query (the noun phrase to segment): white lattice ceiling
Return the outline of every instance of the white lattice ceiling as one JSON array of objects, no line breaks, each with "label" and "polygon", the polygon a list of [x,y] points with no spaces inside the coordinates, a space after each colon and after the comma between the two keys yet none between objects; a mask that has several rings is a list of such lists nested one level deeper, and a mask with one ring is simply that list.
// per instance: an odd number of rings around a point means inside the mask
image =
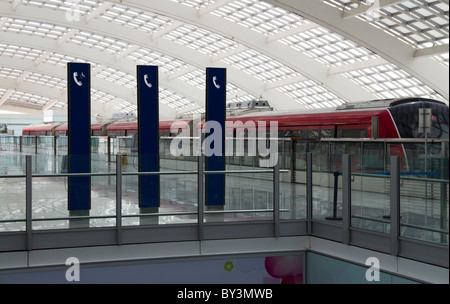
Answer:
[{"label": "white lattice ceiling", "polygon": [[65,110],[66,104],[66,62],[89,62],[92,66],[92,90],[93,114],[110,115],[116,112],[136,112],[136,65],[147,64],[160,66],[160,116],[168,118],[204,111],[205,69],[212,66],[225,67],[228,71],[228,102],[239,102],[260,98],[267,99],[276,110],[331,107],[347,103],[374,99],[413,96],[429,97],[448,101],[449,5],[447,0],[412,0],[406,1],[384,0],[304,0],[300,1],[278,0],[118,0],[114,1],[80,0],[0,0],[0,110],[10,110],[22,107],[40,110],[55,109]]}]

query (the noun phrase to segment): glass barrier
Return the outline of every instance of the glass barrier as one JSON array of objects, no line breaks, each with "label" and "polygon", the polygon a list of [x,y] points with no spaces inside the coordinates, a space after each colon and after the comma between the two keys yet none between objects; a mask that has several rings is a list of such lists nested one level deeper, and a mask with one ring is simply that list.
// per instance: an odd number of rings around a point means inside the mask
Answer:
[{"label": "glass barrier", "polygon": [[[351,192],[351,226],[359,228],[378,232],[388,234],[390,233],[390,222],[389,218],[390,212],[390,173],[381,171],[380,163],[378,158],[377,145],[365,145],[365,149],[369,149],[370,153],[374,155],[375,159],[367,162],[365,157],[355,157],[359,160],[362,160],[362,167],[353,167],[353,160],[352,163]],[[384,163],[383,158],[381,158],[381,163]],[[361,168],[364,170],[361,174]]]},{"label": "glass barrier", "polygon": [[[313,210],[313,219],[326,220],[342,223],[342,181],[342,173],[341,169],[342,165],[342,161],[337,159],[338,157],[320,154],[312,157],[312,175],[313,183],[312,188]],[[335,171],[328,171],[332,169]]]},{"label": "glass barrier", "polygon": [[[443,243],[448,244],[449,220],[448,199],[449,201],[448,184],[448,158],[435,158],[429,159],[428,165],[433,165],[428,167],[428,171],[402,172],[401,177],[400,189],[401,197],[401,210],[402,220],[401,235],[405,237],[423,240],[430,242]],[[418,158],[409,158],[411,164],[423,164],[423,157]]]},{"label": "glass barrier", "polygon": [[57,155],[67,155],[68,151],[68,137],[66,136],[61,136],[56,138],[57,151]]},{"label": "glass barrier", "polygon": [[[401,212],[402,236],[417,239],[448,244],[448,142],[430,142],[425,145],[421,142],[343,141],[301,141],[279,140],[279,168],[290,172],[280,174],[280,220],[306,219],[306,151],[312,152],[313,189],[313,218],[338,223],[342,216],[342,153],[352,154],[352,217],[351,226],[383,233],[390,233],[390,157],[398,154],[401,158]],[[160,206],[154,214],[145,217],[139,207],[138,157],[133,148],[133,137],[108,138],[104,137],[92,137],[90,162],[91,182],[91,204],[89,224],[93,227],[109,227],[115,225],[116,201],[116,155],[121,155],[122,179],[122,201],[123,225],[138,225],[145,219],[158,219],[147,223],[168,224],[197,222],[198,197],[197,180],[197,156],[174,156],[170,149],[171,138],[160,140],[160,170],[169,174],[160,175]],[[25,175],[25,154],[32,154],[32,174],[51,175],[68,173],[67,137],[1,136],[0,177],[0,230],[24,230],[25,198],[25,177],[5,178],[9,175]],[[247,147],[244,156],[226,156],[226,170],[233,171],[226,174],[225,206],[218,210],[222,215],[213,214],[206,208],[205,221],[256,221],[273,220],[273,174],[270,170],[265,173],[255,171],[267,169],[260,167],[260,156],[249,155]],[[57,229],[70,227],[67,192],[68,176],[33,177],[33,229]],[[45,220],[51,218],[62,218],[57,221]],[[21,148],[23,153],[13,153]],[[256,172],[236,172],[251,170]],[[14,224],[11,220],[20,221]]]},{"label": "glass barrier", "polygon": [[0,176],[10,177],[8,178],[0,178],[0,232],[9,231],[25,231],[25,197],[24,193],[25,185],[25,177],[13,177],[16,175],[23,175],[25,171],[25,157],[21,155],[5,154],[0,154]]},{"label": "glass barrier", "polygon": [[[225,179],[225,205],[222,209],[226,212],[223,216],[223,220],[219,217],[218,221],[238,221],[273,220],[273,173],[253,173],[249,172],[247,173],[226,174]],[[211,221],[214,217],[208,215],[204,220]]]}]

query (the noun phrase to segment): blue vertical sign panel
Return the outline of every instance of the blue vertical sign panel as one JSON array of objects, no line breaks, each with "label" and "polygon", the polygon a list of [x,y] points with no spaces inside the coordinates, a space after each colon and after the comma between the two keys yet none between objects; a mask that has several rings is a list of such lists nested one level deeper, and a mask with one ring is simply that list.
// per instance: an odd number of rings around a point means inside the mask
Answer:
[{"label": "blue vertical sign panel", "polygon": [[[91,149],[91,131],[90,127],[91,123],[91,103],[90,90],[91,86],[90,75],[90,64],[82,63],[68,63],[67,72],[68,70],[68,154],[68,173],[90,173],[91,169],[91,159],[90,155]],[[71,211],[90,210],[91,206],[91,177],[69,177],[68,182],[68,209]]]},{"label": "blue vertical sign panel", "polygon": [[[159,156],[159,87],[158,66],[141,66],[137,66],[138,103],[137,101],[138,111],[138,142],[139,164],[139,172],[159,172],[160,167]],[[139,204],[140,208],[160,207],[160,180],[159,175],[148,175],[146,176],[139,176]]]},{"label": "blue vertical sign panel", "polygon": [[[226,69],[222,68],[207,68],[206,73],[206,121],[214,121],[221,125],[221,130],[215,130],[208,135],[211,136],[215,132],[220,132],[221,143],[211,141],[211,146],[204,148],[219,152],[206,157],[205,169],[208,171],[221,171],[225,170],[225,130],[226,108]],[[207,206],[221,206],[225,205],[225,174],[208,174],[205,179],[205,189],[206,187],[205,202]],[[213,148],[215,144],[221,144],[222,149],[221,153],[217,149]],[[220,138],[216,133],[215,139]]]}]

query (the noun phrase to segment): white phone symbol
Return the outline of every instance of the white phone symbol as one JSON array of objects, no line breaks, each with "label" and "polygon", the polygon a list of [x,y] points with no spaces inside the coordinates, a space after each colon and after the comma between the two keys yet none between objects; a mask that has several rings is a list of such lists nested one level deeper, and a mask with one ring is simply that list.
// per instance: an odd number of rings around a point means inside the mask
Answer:
[{"label": "white phone symbol", "polygon": [[148,82],[148,76],[146,73],[144,76],[144,81],[146,85],[150,88],[152,88],[152,84]]},{"label": "white phone symbol", "polygon": [[214,75],[213,80],[214,86],[218,89],[220,89],[220,85],[216,83],[217,79],[216,75],[215,77]]},{"label": "white phone symbol", "polygon": [[78,73],[76,72],[74,72],[73,75],[74,80],[77,85],[81,87],[83,84],[82,82],[77,79],[78,75]]}]

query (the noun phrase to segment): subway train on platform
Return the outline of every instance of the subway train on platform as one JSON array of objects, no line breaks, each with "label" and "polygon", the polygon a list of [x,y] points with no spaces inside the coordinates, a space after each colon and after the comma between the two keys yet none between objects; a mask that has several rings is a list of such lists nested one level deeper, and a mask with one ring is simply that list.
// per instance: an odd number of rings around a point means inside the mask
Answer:
[{"label": "subway train on platform", "polygon": [[[331,109],[304,111],[269,111],[270,107],[266,101],[254,101],[244,105],[235,106],[237,114],[232,114],[232,108],[227,106],[227,122],[234,123],[238,121],[242,122],[241,128],[246,128],[243,134],[248,135],[248,126],[257,125],[263,121],[268,129],[271,121],[276,121],[278,125],[278,139],[291,139],[291,148],[295,153],[306,152],[313,152],[317,154],[330,152],[318,150],[316,143],[321,141],[326,142],[335,139],[408,139],[424,138],[425,134],[419,129],[419,109],[428,108],[432,110],[431,121],[431,128],[427,136],[430,141],[449,138],[449,108],[447,104],[441,101],[424,98],[411,97],[370,101],[361,103],[347,104]],[[136,119],[112,120],[91,124],[91,135],[113,137],[136,136],[138,129]],[[67,136],[67,124],[63,123],[31,125],[23,129],[23,136]],[[402,165],[404,170],[408,170],[408,159],[420,157],[424,151],[416,144],[412,143],[390,144],[389,151],[391,156],[397,155],[403,157]],[[177,136],[182,130],[173,131],[171,127],[174,121],[160,121],[159,129],[160,137],[170,137]],[[194,119],[183,119],[190,132],[201,125],[193,126]],[[433,146],[429,154],[440,154],[439,147]],[[346,151],[344,146],[342,153],[357,154],[361,155],[362,151]],[[236,128],[233,133],[233,137],[237,134]]]}]

